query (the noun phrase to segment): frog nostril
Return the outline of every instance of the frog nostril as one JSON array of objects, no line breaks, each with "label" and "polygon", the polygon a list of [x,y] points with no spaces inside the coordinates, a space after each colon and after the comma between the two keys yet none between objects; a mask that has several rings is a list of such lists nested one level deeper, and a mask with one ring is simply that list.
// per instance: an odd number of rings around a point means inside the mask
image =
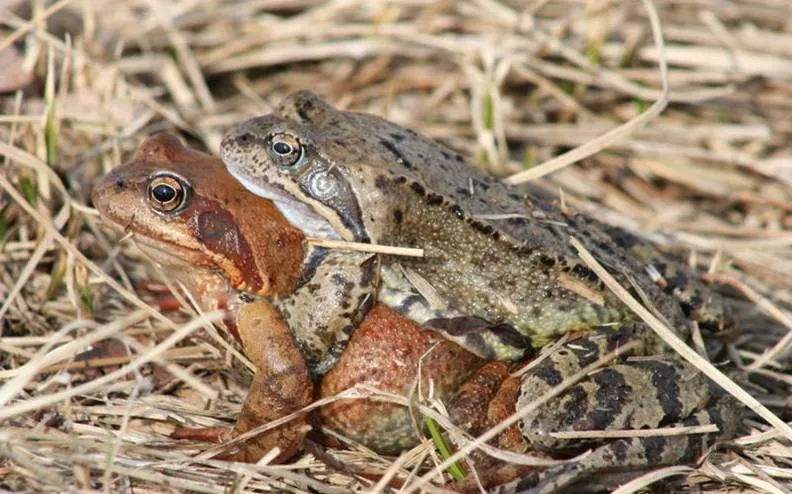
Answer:
[{"label": "frog nostril", "polygon": [[250,132],[246,132],[241,134],[236,138],[236,139],[239,144],[245,145],[250,144],[253,140],[253,136]]},{"label": "frog nostril", "polygon": [[117,192],[122,192],[126,190],[127,188],[127,183],[121,178],[117,178],[114,184],[115,190]]}]

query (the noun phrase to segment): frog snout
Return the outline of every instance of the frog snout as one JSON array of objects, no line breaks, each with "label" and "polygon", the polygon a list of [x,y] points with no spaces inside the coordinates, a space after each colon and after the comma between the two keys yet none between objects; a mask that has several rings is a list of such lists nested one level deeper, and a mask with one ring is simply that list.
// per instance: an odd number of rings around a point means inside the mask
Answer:
[{"label": "frog snout", "polygon": [[113,182],[114,188],[117,193],[118,193],[122,192],[126,190],[128,186],[126,181],[123,178],[119,177]]},{"label": "frog snout", "polygon": [[243,129],[239,129],[228,133],[223,139],[222,138],[220,149],[221,158],[225,157],[230,158],[239,154],[240,150],[248,147],[254,142],[254,135],[250,132]]},{"label": "frog snout", "polygon": [[91,200],[95,208],[97,208],[102,215],[107,215],[113,212],[117,214],[121,212],[116,206],[125,195],[129,191],[131,184],[127,177],[115,171],[111,171],[110,173],[97,183],[96,183],[91,192]]}]

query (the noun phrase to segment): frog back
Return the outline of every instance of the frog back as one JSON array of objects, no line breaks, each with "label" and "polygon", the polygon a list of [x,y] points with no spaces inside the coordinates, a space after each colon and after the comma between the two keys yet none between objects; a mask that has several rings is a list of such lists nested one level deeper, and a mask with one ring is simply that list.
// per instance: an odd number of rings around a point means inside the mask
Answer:
[{"label": "frog back", "polygon": [[[356,186],[360,211],[390,209],[391,213],[416,204],[445,209],[448,221],[462,220],[472,224],[475,229],[522,250],[531,251],[552,245],[561,257],[575,256],[568,244],[570,230],[565,226],[570,219],[550,203],[533,199],[524,187],[509,185],[484,172],[468,162],[462,155],[417,133],[374,115],[337,110],[311,91],[299,91],[284,99],[276,112],[281,117],[298,123],[310,133],[312,140],[328,162],[343,166],[349,174],[366,182]],[[369,185],[374,184],[370,189],[388,189],[378,194],[367,194],[361,191]],[[581,222],[575,227],[589,230],[589,224]],[[389,240],[384,238],[370,238],[373,242]],[[598,236],[597,231],[592,231],[589,236]]]},{"label": "frog back", "polygon": [[[385,243],[405,240],[401,219],[411,210],[435,219],[430,232],[416,234],[423,244],[427,235],[437,236],[437,230],[464,231],[447,225],[459,221],[467,223],[471,234],[508,247],[513,256],[536,258],[532,269],[564,273],[601,292],[604,288],[598,278],[582,261],[570,242],[570,237],[576,237],[612,275],[639,298],[648,298],[680,333],[687,333],[689,315],[698,315],[703,322],[722,325],[725,318],[719,296],[695,280],[692,270],[661,253],[648,243],[629,233],[580,214],[569,213],[551,203],[537,199],[523,187],[510,185],[493,177],[467,162],[462,155],[430,139],[374,115],[337,110],[310,91],[300,91],[285,98],[276,112],[282,117],[297,122],[309,129],[315,142],[328,161],[342,165],[350,175],[361,177],[357,199],[360,211],[373,211],[372,217],[392,223],[387,227],[377,227],[386,235],[372,236],[371,241]],[[666,287],[659,286],[650,271],[650,263],[663,277],[667,270],[675,282]],[[422,225],[421,220],[411,223],[413,230]],[[366,188],[376,193],[365,194]]]}]

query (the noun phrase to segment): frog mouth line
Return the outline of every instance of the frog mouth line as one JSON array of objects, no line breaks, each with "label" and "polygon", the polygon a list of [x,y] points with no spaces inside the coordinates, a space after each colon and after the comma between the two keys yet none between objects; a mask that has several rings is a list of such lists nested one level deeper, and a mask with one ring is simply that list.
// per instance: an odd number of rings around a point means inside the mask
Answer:
[{"label": "frog mouth line", "polygon": [[289,223],[303,231],[307,237],[337,240],[341,238],[332,227],[328,221],[318,214],[308,205],[300,201],[294,196],[275,184],[267,183],[263,185],[252,182],[242,175],[229,168],[229,173],[249,191],[258,196],[272,201],[278,210],[282,213]]},{"label": "frog mouth line", "polygon": [[[112,230],[123,233],[125,238],[141,250],[144,254],[152,259],[159,264],[177,265],[190,264],[184,259],[206,256],[198,249],[187,247],[179,243],[162,239],[155,239],[151,237],[150,232],[143,231],[138,228],[134,220],[136,216],[133,214],[126,222],[116,222],[115,217],[110,221],[102,223]],[[111,217],[108,213],[103,212],[102,214]]]}]

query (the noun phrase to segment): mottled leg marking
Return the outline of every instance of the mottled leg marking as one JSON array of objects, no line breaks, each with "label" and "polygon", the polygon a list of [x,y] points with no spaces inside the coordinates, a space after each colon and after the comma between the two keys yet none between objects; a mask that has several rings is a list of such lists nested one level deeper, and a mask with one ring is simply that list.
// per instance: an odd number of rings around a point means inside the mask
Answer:
[{"label": "mottled leg marking", "polygon": [[[588,443],[578,440],[560,441],[549,434],[556,431],[637,429],[661,427],[679,421],[705,406],[711,398],[706,378],[691,367],[678,361],[652,359],[606,367],[592,374],[585,380],[572,387],[560,397],[548,403],[547,408],[542,408],[522,422],[520,428],[524,436],[534,448],[555,451],[580,448]],[[523,387],[523,394],[518,401],[518,407],[533,400],[537,395]]]},{"label": "mottled leg marking", "polygon": [[377,273],[379,262],[377,257],[367,253],[339,251],[328,251],[317,265],[306,266],[311,272],[303,284],[290,296],[276,301],[276,305],[293,334],[296,342],[307,361],[313,377],[321,377],[334,365],[346,346],[354,330],[375,302],[378,283]]},{"label": "mottled leg marking", "polygon": [[[539,450],[561,455],[574,455],[588,448],[595,448],[593,452],[579,461],[537,472],[518,482],[502,486],[497,492],[526,492],[542,494],[568,488],[584,478],[588,481],[604,472],[640,472],[654,467],[695,462],[716,439],[734,437],[740,422],[741,410],[730,397],[722,396],[717,387],[690,365],[674,358],[647,358],[628,360],[622,361],[594,372],[528,416],[518,426],[530,450]],[[593,330],[588,336],[567,343],[524,376],[517,405],[519,409],[609,351],[641,336],[645,330],[639,322],[617,328]],[[603,440],[566,440],[553,437],[552,433],[563,431],[648,429],[699,425],[714,424],[720,428],[718,433],[616,439],[603,445]]]},{"label": "mottled leg marking", "polygon": [[595,475],[599,484],[606,484],[609,471],[617,477],[619,482],[626,482],[625,471],[630,470],[635,477],[651,469],[678,464],[695,464],[718,439],[727,439],[736,436],[741,420],[741,409],[733,399],[724,396],[714,405],[696,413],[671,427],[684,427],[713,424],[719,427],[718,433],[630,438],[619,439],[595,449],[580,461],[550,468],[534,474],[515,483],[501,487],[496,493],[518,492],[528,494],[547,494],[563,490],[567,492],[576,492],[575,484],[582,481],[589,482]]},{"label": "mottled leg marking", "polygon": [[[616,328],[599,328],[592,330],[584,337],[566,343],[523,376],[516,405],[517,409],[528,404],[585,367],[595,362],[603,355],[640,338],[640,333],[645,329],[636,323],[626,323]],[[583,381],[525,418],[520,424],[520,428],[528,440],[532,449],[555,450],[559,447],[559,441],[548,435],[549,432],[569,425],[569,420],[564,411],[559,406],[571,407],[571,400],[577,400],[579,405],[582,398],[586,398],[590,390],[580,387],[587,381]],[[580,408],[576,410],[570,410],[570,418],[584,419],[579,415],[588,410]],[[639,347],[623,355],[622,358],[642,353],[643,349]]]}]

